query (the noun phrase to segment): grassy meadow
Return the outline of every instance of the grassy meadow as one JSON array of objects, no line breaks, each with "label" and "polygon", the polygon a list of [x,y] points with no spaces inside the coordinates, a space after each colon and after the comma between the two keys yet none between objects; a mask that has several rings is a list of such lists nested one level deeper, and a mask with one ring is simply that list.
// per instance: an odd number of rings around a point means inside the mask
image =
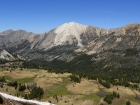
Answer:
[{"label": "grassy meadow", "polygon": [[[68,73],[58,74],[54,73],[50,73],[46,70],[38,69],[22,69],[22,70],[18,68],[11,70],[8,68],[0,68],[0,77],[4,76],[6,80],[6,82],[15,81],[19,82],[18,83],[27,85],[29,83],[35,83],[42,88],[43,88],[44,92],[43,98],[39,101],[46,101],[59,105],[108,105],[103,99],[105,96],[106,95],[114,91],[120,94],[120,98],[114,98],[111,105],[126,105],[126,101],[130,99],[131,105],[140,105],[140,101],[139,99],[135,99],[136,95],[139,96],[140,96],[140,92],[136,90],[130,89],[132,88],[127,88],[120,86],[110,86],[112,87],[108,89],[99,84],[98,82],[94,80],[90,80],[84,79],[82,78],[80,83],[77,83],[70,81],[69,76],[72,74]],[[9,93],[7,94],[15,95],[19,94],[17,95],[20,97],[24,96],[22,95],[29,92],[29,90],[27,88],[26,90],[21,92],[14,88],[15,87],[7,86],[5,83],[3,87],[4,88],[0,88],[0,92]]]}]

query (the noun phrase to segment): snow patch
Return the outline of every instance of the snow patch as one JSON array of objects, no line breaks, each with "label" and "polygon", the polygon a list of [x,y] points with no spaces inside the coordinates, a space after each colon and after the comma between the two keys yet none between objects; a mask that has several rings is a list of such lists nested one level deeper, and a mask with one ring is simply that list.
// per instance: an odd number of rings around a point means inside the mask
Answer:
[{"label": "snow patch", "polygon": [[47,102],[39,102],[35,100],[28,100],[24,99],[14,96],[3,93],[0,92],[1,95],[6,98],[9,99],[22,102],[32,103],[33,105],[33,103],[39,105],[54,105],[56,104],[52,104]]}]

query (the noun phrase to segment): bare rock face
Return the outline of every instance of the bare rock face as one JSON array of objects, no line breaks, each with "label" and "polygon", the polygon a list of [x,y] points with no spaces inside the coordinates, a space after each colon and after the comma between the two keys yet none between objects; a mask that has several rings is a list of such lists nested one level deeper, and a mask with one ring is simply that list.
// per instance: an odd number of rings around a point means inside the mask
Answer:
[{"label": "bare rock face", "polygon": [[57,34],[55,38],[54,44],[56,45],[60,45],[67,41],[67,42],[72,43],[73,40],[71,39],[74,38],[76,39],[78,43],[77,44],[78,46],[82,46],[81,42],[80,35],[85,32],[87,26],[73,22],[69,22],[71,23],[66,23],[57,28],[57,29],[53,32]]},{"label": "bare rock face", "polygon": [[120,51],[130,48],[135,48],[140,49],[140,45],[139,47],[140,41],[140,24],[130,24],[128,25],[120,28],[112,29],[108,30],[108,33],[105,34],[107,35],[103,35],[99,37],[98,38],[96,34],[97,39],[93,40],[85,46],[84,47],[81,51],[83,51],[89,54],[97,53],[102,52],[109,50],[120,50]]},{"label": "bare rock face", "polygon": [[5,60],[11,61],[16,59],[9,53],[5,50],[4,49],[0,49],[0,59]]},{"label": "bare rock face", "polygon": [[108,34],[108,30],[106,29],[96,27],[88,26],[87,25],[85,32],[83,34],[82,33],[80,37],[82,41],[83,46],[84,45],[86,45],[90,42],[98,38],[99,38],[104,35]]},{"label": "bare rock face", "polygon": [[1,33],[0,34],[0,46],[1,48],[6,47],[15,46],[19,44],[23,41],[28,39],[30,37],[35,35],[35,34],[31,32],[27,32],[23,30],[19,30],[15,31],[11,30],[6,30],[8,31],[5,31]]}]

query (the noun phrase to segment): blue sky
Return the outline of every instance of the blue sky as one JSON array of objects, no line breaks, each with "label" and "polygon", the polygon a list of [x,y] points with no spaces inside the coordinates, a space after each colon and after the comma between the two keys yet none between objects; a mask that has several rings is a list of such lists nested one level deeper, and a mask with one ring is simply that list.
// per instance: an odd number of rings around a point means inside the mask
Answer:
[{"label": "blue sky", "polygon": [[51,29],[55,28],[64,23],[74,21],[82,24],[95,26],[103,28],[113,28],[120,27],[133,22],[140,22],[140,0],[0,0],[0,32],[10,29],[16,30],[21,29],[32,32],[37,33],[41,33],[46,32]]}]

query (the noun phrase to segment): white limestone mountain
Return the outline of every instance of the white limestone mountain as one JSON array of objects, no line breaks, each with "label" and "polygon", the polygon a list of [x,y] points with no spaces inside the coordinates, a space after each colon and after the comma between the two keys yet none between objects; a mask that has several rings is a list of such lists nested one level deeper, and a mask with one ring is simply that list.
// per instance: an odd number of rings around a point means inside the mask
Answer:
[{"label": "white limestone mountain", "polygon": [[78,47],[79,46],[82,46],[82,42],[80,36],[81,34],[85,32],[87,26],[73,22],[69,22],[71,23],[66,23],[59,27],[55,30],[54,29],[54,33],[56,33],[57,34],[54,41],[54,45],[60,45],[68,41],[69,44],[72,44],[75,38],[77,42]]},{"label": "white limestone mountain", "polygon": [[85,25],[80,24],[73,22],[69,22],[71,23],[66,23],[60,26],[59,27],[48,32],[43,34],[44,35],[35,36],[33,39],[33,37],[28,40],[31,42],[31,49],[34,48],[43,49],[47,49],[55,46],[68,44],[72,45],[73,44],[81,47],[82,45],[83,47],[82,41],[80,37],[80,35],[86,31],[87,26]]},{"label": "white limestone mountain", "polygon": [[28,38],[28,41],[31,43],[30,48],[33,49],[42,49],[46,50],[51,48],[55,46],[64,45],[73,45],[78,47],[82,47],[86,44],[87,44],[91,41],[98,37],[99,37],[108,33],[108,30],[100,28],[89,26],[88,26],[73,22],[69,22],[71,23],[66,23],[46,33],[39,35],[35,35],[31,37]]}]

